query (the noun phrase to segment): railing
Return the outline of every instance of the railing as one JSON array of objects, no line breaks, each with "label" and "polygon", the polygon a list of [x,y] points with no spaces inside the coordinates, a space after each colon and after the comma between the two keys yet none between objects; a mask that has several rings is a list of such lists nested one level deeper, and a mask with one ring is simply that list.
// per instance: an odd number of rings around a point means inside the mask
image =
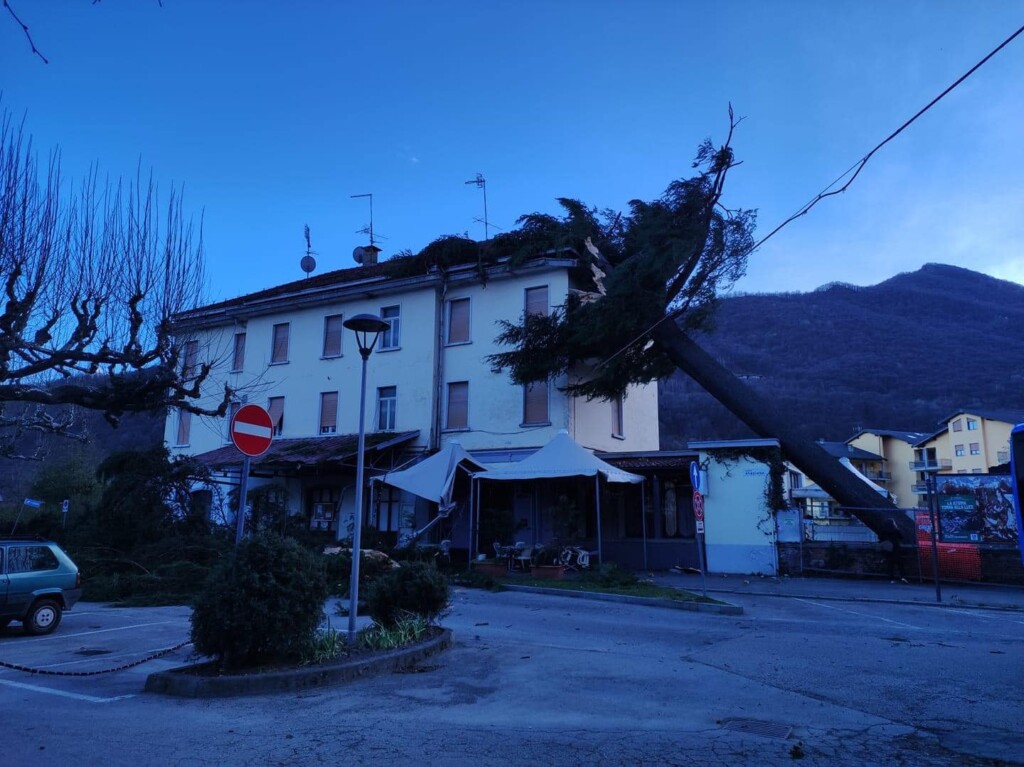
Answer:
[{"label": "railing", "polygon": [[910,461],[909,466],[912,471],[939,471],[953,468],[951,459],[941,458],[943,459],[929,459],[917,461]]},{"label": "railing", "polygon": [[864,473],[866,477],[872,480],[888,481],[892,479],[892,475],[891,472],[885,471],[866,471]]}]

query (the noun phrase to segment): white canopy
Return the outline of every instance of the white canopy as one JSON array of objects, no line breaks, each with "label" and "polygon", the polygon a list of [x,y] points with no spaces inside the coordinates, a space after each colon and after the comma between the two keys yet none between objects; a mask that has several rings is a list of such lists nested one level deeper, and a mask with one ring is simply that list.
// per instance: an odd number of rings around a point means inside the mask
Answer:
[{"label": "white canopy", "polygon": [[461,465],[468,473],[487,470],[488,466],[477,461],[455,440],[446,444],[440,451],[407,469],[388,473],[381,478],[383,482],[444,506],[450,504],[452,490],[457,470]]},{"label": "white canopy", "polygon": [[617,468],[596,457],[593,452],[583,447],[573,440],[564,429],[562,430],[543,447],[532,455],[518,463],[498,466],[493,465],[475,476],[488,480],[519,480],[552,478],[572,476],[594,476],[601,473],[608,482],[621,483],[641,483],[644,477]]},{"label": "white canopy", "polygon": [[874,482],[855,467],[848,458],[844,457],[840,459],[840,463],[843,465],[856,476],[876,491],[884,496],[888,496],[890,491]]}]

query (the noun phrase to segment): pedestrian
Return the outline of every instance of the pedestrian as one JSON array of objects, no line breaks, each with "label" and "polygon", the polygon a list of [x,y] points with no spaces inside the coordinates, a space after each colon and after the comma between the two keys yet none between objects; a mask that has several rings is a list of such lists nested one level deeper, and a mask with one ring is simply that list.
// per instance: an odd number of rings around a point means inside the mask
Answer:
[{"label": "pedestrian", "polygon": [[896,573],[898,569],[900,582],[907,583],[902,558],[902,552],[903,536],[895,520],[890,518],[886,523],[882,532],[879,536],[879,547],[887,556],[889,578],[891,583],[896,583]]}]

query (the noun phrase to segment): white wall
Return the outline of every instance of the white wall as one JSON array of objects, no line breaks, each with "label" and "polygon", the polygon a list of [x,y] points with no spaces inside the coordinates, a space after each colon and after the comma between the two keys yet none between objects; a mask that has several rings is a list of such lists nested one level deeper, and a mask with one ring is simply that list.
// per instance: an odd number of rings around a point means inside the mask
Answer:
[{"label": "white wall", "polygon": [[714,573],[756,574],[775,575],[778,571],[774,520],[766,505],[765,493],[769,479],[769,468],[767,464],[747,458],[719,462],[708,453],[700,452],[700,463],[708,462],[707,478],[708,488],[705,502],[707,571]]}]

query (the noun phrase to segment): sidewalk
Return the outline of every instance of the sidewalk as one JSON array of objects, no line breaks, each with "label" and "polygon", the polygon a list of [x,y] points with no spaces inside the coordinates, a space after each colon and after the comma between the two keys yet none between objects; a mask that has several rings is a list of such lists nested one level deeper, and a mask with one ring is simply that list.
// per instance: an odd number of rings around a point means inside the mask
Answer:
[{"label": "sidewalk", "polygon": [[[995,609],[1024,610],[1024,587],[990,584],[941,583],[942,602],[937,602],[934,582],[912,580],[909,584],[891,584],[886,580],[868,579],[786,576],[779,577],[709,574],[706,578],[707,594],[740,594],[779,597],[824,599],[846,601],[880,601],[952,607],[981,607]],[[660,585],[683,589],[697,593],[701,593],[702,581],[700,574],[654,573],[654,582]]]}]

